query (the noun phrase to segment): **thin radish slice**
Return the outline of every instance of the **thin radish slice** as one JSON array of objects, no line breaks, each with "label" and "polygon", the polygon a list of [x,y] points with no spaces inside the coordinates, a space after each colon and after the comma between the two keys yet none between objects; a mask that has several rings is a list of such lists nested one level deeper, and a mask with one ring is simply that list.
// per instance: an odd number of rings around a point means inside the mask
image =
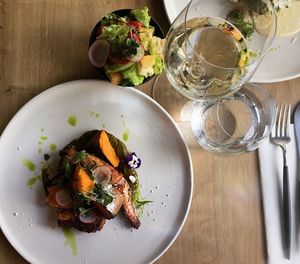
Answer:
[{"label": "thin radish slice", "polygon": [[81,214],[79,217],[80,221],[84,223],[88,223],[87,224],[95,222],[95,221],[97,217],[95,212],[93,211],[89,211],[84,214]]},{"label": "thin radish slice", "polygon": [[94,179],[95,183],[97,184],[106,185],[110,183],[111,179],[112,172],[111,171],[107,166],[99,166],[101,167],[96,167],[92,172]]},{"label": "thin radish slice", "polygon": [[139,45],[138,49],[137,47],[137,54],[135,55],[131,55],[133,56],[125,57],[130,61],[135,62],[139,62],[143,58],[145,53],[144,49],[142,45]]},{"label": "thin radish slice", "polygon": [[71,195],[67,190],[63,189],[58,191],[57,191],[55,195],[55,198],[58,204],[63,207],[68,205],[72,203],[72,199]]},{"label": "thin radish slice", "polygon": [[89,51],[89,58],[92,64],[95,66],[100,68],[104,66],[107,60],[109,53],[110,49],[110,45],[108,41],[102,39],[98,39],[90,46]]}]

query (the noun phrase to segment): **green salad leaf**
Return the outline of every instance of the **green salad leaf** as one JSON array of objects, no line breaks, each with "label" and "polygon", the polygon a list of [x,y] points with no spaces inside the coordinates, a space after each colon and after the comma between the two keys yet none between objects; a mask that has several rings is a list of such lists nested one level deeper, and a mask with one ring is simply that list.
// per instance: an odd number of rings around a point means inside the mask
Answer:
[{"label": "green salad leaf", "polygon": [[124,77],[126,85],[138,85],[142,84],[144,80],[144,76],[141,76],[138,72],[136,64],[134,64],[131,68],[124,70],[122,73]]},{"label": "green salad leaf", "polygon": [[157,55],[155,57],[155,63],[153,67],[154,73],[156,75],[157,75],[163,72],[164,67],[162,59]]},{"label": "green salad leaf", "polygon": [[151,18],[148,11],[150,10],[146,7],[142,8],[144,9],[137,9],[131,10],[129,15],[132,16],[140,22],[144,24],[144,26],[148,28],[150,26],[150,22]]},{"label": "green salad leaf", "polygon": [[101,23],[101,25],[106,26],[113,24],[115,24],[120,18],[120,16],[114,13],[111,13],[102,18]]},{"label": "green salad leaf", "polygon": [[130,30],[130,29],[127,25],[113,24],[112,25],[104,27],[100,36],[101,39],[104,39],[108,41],[112,44],[116,42],[118,43],[125,42],[126,38],[127,40],[128,33]]}]

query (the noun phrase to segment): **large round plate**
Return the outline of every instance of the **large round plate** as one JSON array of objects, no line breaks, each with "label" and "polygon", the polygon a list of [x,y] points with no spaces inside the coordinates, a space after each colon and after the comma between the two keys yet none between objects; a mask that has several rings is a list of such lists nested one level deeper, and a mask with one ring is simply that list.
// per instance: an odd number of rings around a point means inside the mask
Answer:
[{"label": "large round plate", "polygon": [[[191,161],[187,147],[179,130],[166,111],[150,98],[136,89],[114,86],[108,82],[92,80],[84,80],[60,84],[38,95],[23,107],[10,122],[0,138],[0,225],[6,237],[19,253],[31,263],[111,263],[137,264],[154,262],[167,250],[177,237],[186,219],[191,203],[193,181]],[[135,151],[142,160],[142,165],[138,170],[142,186],[142,196],[154,202],[145,207],[141,222],[141,228],[133,231],[121,215],[106,223],[102,231],[90,234],[73,230],[78,248],[72,251],[57,223],[52,209],[45,206],[42,184],[38,179],[31,189],[27,186],[28,180],[39,174],[44,154],[57,155],[49,148],[49,144],[56,144],[58,150],[71,140],[77,137],[87,130],[104,128],[122,140],[124,132],[128,137],[126,144],[131,151]],[[78,118],[75,127],[67,122],[70,116]],[[24,166],[24,159],[32,161],[36,166],[35,170],[30,166]]]},{"label": "large round plate", "polygon": [[[275,38],[275,39],[270,50],[266,55],[251,80],[251,82],[263,83],[267,83],[283,81],[292,79],[300,76],[300,60],[295,58],[300,58],[300,32],[296,33],[298,34],[288,37]],[[170,22],[173,22],[177,16],[189,2],[189,0],[164,0],[165,9]]]}]

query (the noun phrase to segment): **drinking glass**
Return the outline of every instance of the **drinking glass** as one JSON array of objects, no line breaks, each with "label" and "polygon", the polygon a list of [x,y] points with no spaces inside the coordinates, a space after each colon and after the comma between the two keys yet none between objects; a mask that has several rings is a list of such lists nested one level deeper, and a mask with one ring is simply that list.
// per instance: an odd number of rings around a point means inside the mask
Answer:
[{"label": "drinking glass", "polygon": [[215,104],[212,102],[200,102],[195,104],[191,119],[192,130],[196,140],[203,148],[211,152],[223,154],[238,154],[242,152],[251,151],[257,148],[269,135],[274,124],[276,112],[276,103],[269,92],[259,86],[252,84],[244,84],[240,90],[231,96],[227,96],[221,99]]},{"label": "drinking glass", "polygon": [[[165,72],[167,79],[175,90],[188,99],[199,101],[200,105],[209,102],[210,107],[203,108],[205,111],[215,105],[215,113],[218,117],[219,126],[214,126],[213,129],[223,131],[215,131],[216,135],[224,133],[222,126],[227,113],[221,114],[226,110],[221,104],[226,97],[230,98],[230,102],[248,96],[247,89],[260,89],[254,86],[243,86],[252,77],[275,37],[277,25],[275,12],[271,0],[191,0],[173,22],[166,37],[164,54]],[[198,133],[202,127],[199,122],[195,122],[195,118],[204,119],[208,116],[203,113],[194,117],[193,131]],[[155,83],[153,89],[154,100],[158,89],[162,91],[166,85],[158,79]],[[229,146],[225,141],[216,139],[213,150],[217,145],[225,152],[224,146]],[[236,94],[242,87],[244,95],[240,97]],[[207,149],[206,145],[207,141],[197,141]],[[194,125],[200,125],[197,130]],[[201,133],[208,133],[202,130]],[[196,134],[196,139],[200,138]],[[251,107],[250,102],[247,106]]]}]

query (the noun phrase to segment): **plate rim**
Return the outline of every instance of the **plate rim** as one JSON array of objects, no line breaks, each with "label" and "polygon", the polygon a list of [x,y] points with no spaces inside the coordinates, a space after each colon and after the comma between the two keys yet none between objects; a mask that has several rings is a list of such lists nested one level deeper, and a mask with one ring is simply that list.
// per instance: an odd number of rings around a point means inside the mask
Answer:
[{"label": "plate rim", "polygon": [[[151,104],[153,104],[157,107],[159,111],[164,114],[171,123],[176,130],[180,138],[183,147],[186,153],[189,169],[189,174],[190,176],[188,182],[190,186],[189,190],[188,201],[181,223],[172,239],[168,243],[166,247],[154,258],[148,263],[150,264],[155,262],[159,259],[166,253],[173,244],[178,237],[181,232],[189,214],[192,202],[194,186],[194,180],[193,165],[190,152],[187,144],[181,131],[176,123],[168,112],[158,103],[152,98],[150,96],[134,87],[123,87],[110,84],[116,88],[126,90],[127,92],[139,95],[143,99],[147,101]],[[78,79],[57,84],[48,88],[35,96],[25,103],[14,115],[7,124],[3,130],[0,137],[0,148],[3,141],[10,128],[22,112],[26,110],[34,103],[45,96],[52,93],[57,90],[62,89],[61,85],[62,86],[69,85],[80,83],[98,83],[107,84],[107,82],[102,80],[94,79]],[[12,247],[26,260],[30,262],[39,264],[35,258],[34,254],[30,254],[25,250],[19,248],[13,237],[6,230],[2,228],[3,224],[0,217],[0,229],[3,233],[5,237]]]},{"label": "plate rim", "polygon": [[[265,78],[259,77],[261,76],[256,77],[255,75],[256,73],[259,69],[259,66],[258,68],[253,75],[249,81],[249,82],[258,83],[274,83],[292,80],[297,78],[300,77],[300,71],[299,69],[299,73],[287,75],[283,77]],[[172,24],[176,17],[175,14],[173,14],[170,10],[172,9],[167,8],[168,4],[168,3],[172,3],[175,1],[169,0],[163,0],[164,9],[168,19],[169,22],[172,26]],[[300,37],[300,31],[297,32],[296,35],[298,34]],[[187,1],[190,2],[190,0]],[[179,12],[180,13],[182,10]]]}]

